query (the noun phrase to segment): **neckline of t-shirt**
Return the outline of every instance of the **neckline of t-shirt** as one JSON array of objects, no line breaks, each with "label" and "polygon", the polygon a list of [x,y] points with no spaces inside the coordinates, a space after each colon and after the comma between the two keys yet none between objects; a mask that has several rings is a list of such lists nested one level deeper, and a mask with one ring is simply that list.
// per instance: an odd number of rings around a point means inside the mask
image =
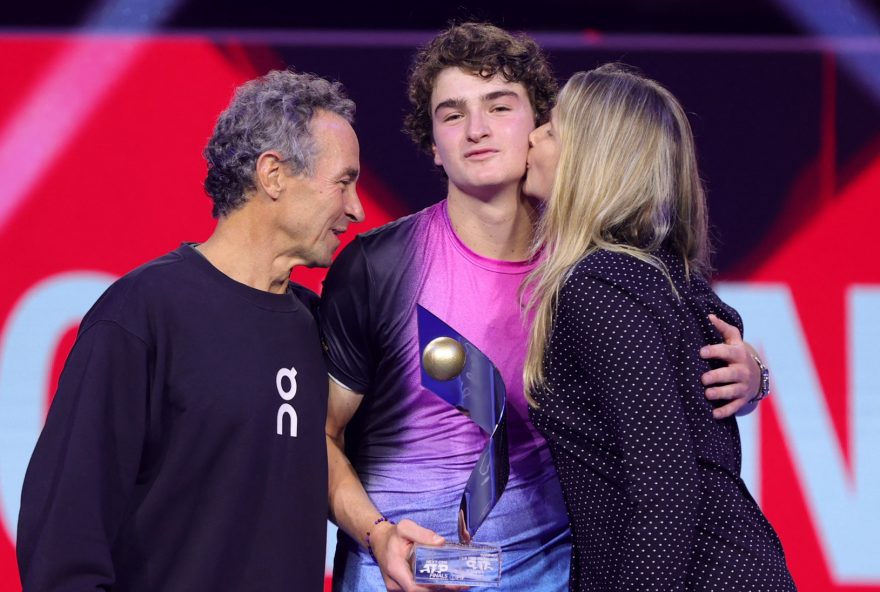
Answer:
[{"label": "neckline of t-shirt", "polygon": [[231,278],[218,269],[200,252],[195,247],[200,243],[190,242],[183,242],[178,250],[182,257],[192,263],[222,288],[231,292],[247,300],[258,307],[279,312],[292,312],[298,310],[299,304],[297,297],[289,286],[286,292],[282,294],[276,294],[257,289],[237,281]]},{"label": "neckline of t-shirt", "polygon": [[448,211],[448,201],[444,200],[441,210],[441,215],[445,231],[454,247],[467,260],[477,266],[495,272],[509,274],[522,274],[531,271],[537,264],[537,258],[518,261],[497,260],[480,255],[468,247],[457,235],[451,223]]}]

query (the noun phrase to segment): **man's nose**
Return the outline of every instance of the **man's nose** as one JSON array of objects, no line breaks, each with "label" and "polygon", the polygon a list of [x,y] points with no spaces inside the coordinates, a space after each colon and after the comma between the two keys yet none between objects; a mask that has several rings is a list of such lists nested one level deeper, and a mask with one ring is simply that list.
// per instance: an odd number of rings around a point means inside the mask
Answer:
[{"label": "man's nose", "polygon": [[491,133],[485,117],[482,113],[477,112],[469,115],[467,125],[467,131],[468,139],[474,141],[478,141]]},{"label": "man's nose", "polygon": [[352,189],[351,194],[346,201],[345,208],[345,215],[353,222],[363,222],[365,218],[365,213],[363,209],[362,204],[356,189]]}]

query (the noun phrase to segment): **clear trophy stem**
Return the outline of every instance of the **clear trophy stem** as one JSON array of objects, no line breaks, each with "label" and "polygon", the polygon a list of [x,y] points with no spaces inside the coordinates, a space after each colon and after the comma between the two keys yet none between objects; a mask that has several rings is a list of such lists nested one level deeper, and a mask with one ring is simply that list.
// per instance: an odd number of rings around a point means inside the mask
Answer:
[{"label": "clear trophy stem", "polygon": [[419,585],[499,587],[501,579],[501,546],[473,542],[474,536],[502,495],[509,477],[509,465],[506,422],[506,389],[499,371],[487,356],[456,331],[419,304],[418,309],[419,345],[421,353],[422,385],[459,410],[480,427],[487,436],[487,443],[464,488],[457,518],[459,544],[449,543],[441,546],[415,545],[411,557],[414,579]]}]

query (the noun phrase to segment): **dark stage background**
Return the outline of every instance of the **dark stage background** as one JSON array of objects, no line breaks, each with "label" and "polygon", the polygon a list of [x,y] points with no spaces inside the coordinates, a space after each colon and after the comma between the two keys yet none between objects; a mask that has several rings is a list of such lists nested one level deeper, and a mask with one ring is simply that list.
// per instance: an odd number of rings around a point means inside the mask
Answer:
[{"label": "dark stage background", "polygon": [[[686,107],[695,130],[716,240],[717,289],[744,315],[747,338],[764,352],[774,375],[774,396],[740,424],[744,437],[744,475],[783,540],[799,589],[807,592],[880,590],[880,423],[880,272],[875,247],[880,182],[880,29],[874,5],[862,2],[762,1],[734,3],[624,1],[613,3],[549,1],[525,11],[490,3],[474,10],[401,4],[307,8],[280,2],[236,3],[158,0],[54,6],[17,3],[3,8],[0,50],[0,239],[4,287],[0,294],[0,590],[18,590],[14,543],[21,479],[81,315],[115,277],[187,240],[203,240],[211,232],[210,203],[200,190],[205,168],[199,153],[236,85],[269,69],[289,66],[343,81],[358,106],[357,123],[364,173],[360,192],[369,216],[358,232],[434,203],[445,195],[445,180],[399,130],[405,109],[405,78],[412,52],[451,19],[473,16],[532,33],[547,50],[559,79],[610,60],[633,64],[671,89]],[[322,273],[311,270],[294,277],[319,291]]]}]

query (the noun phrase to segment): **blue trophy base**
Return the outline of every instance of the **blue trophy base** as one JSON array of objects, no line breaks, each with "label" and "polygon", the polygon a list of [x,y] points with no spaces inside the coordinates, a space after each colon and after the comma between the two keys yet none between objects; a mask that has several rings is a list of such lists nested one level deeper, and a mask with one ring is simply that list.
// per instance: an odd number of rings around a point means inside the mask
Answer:
[{"label": "blue trophy base", "polygon": [[487,586],[499,587],[501,576],[501,548],[495,545],[477,544],[469,545],[449,543],[441,546],[414,545],[411,561],[415,583],[422,585]]}]

